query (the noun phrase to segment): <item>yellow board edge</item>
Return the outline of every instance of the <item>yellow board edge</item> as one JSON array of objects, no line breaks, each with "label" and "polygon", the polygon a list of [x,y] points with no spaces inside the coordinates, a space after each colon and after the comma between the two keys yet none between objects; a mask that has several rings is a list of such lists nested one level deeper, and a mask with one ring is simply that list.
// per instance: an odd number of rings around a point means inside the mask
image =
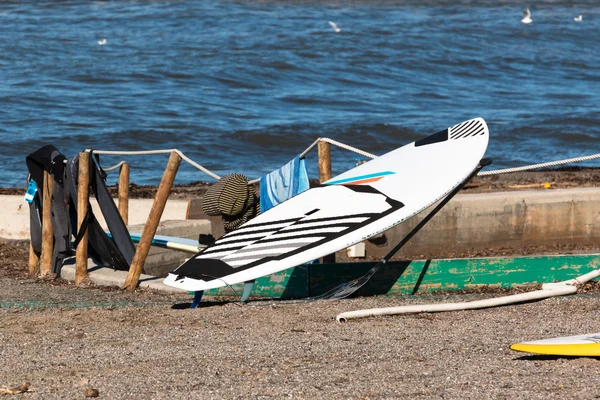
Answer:
[{"label": "yellow board edge", "polygon": [[510,345],[510,349],[516,351],[545,355],[574,356],[593,357],[600,357],[600,343],[580,344],[525,344],[522,343]]}]

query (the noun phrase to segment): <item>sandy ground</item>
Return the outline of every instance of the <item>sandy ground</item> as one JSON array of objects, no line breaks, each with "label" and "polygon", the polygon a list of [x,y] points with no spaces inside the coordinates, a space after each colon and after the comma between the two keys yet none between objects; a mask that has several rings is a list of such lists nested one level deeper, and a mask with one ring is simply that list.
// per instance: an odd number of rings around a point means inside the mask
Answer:
[{"label": "sandy ground", "polygon": [[[196,311],[185,307],[192,299],[187,293],[172,295],[141,290],[129,294],[116,289],[77,286],[61,280],[45,281],[26,276],[28,241],[0,241],[0,394],[4,386],[17,386],[27,382],[32,392],[2,396],[7,398],[74,399],[96,395],[108,399],[399,399],[600,399],[600,360],[593,358],[542,357],[513,352],[508,347],[515,342],[599,331],[600,290],[596,286],[578,295],[485,310],[362,319],[341,324],[334,321],[337,313],[358,309],[446,301],[462,301],[498,296],[497,292],[472,294],[391,297],[385,296],[295,304],[272,301],[253,301],[243,307],[236,302],[208,299]],[[465,190],[484,191],[541,188],[548,182],[553,187],[593,186],[600,182],[598,169],[570,172],[528,173],[522,176],[478,178]],[[201,195],[203,188],[192,185],[184,187],[182,196]],[[573,250],[571,249],[521,249],[520,253]],[[138,192],[151,197],[152,187]]]},{"label": "sandy ground", "polygon": [[81,287],[59,280],[51,282],[28,278],[25,273],[28,242],[0,242],[0,385],[15,386],[28,382],[35,392],[19,394],[14,398],[69,399],[84,398],[84,389],[96,389],[101,399],[273,399],[291,398],[314,399],[385,399],[400,398],[423,399],[591,399],[600,397],[600,361],[592,358],[538,357],[510,351],[509,345],[518,341],[599,331],[598,315],[600,296],[597,290],[573,296],[486,310],[374,318],[338,323],[334,318],[340,312],[365,308],[446,301],[463,301],[498,295],[484,294],[391,297],[386,296],[297,304],[286,304],[276,301],[254,301],[242,306],[235,302],[205,301],[200,309],[178,309],[191,301],[189,294],[172,295],[139,290],[132,294],[108,288]]}]

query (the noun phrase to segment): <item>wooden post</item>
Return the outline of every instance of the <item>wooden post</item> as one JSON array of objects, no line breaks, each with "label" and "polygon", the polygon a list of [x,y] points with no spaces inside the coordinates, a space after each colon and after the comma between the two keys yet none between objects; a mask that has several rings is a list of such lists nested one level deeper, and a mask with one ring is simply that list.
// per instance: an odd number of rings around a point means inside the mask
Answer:
[{"label": "wooden post", "polygon": [[28,271],[31,276],[35,276],[39,271],[39,262],[40,260],[38,256],[35,252],[31,243],[30,241],[29,258],[29,266]]},{"label": "wooden post", "polygon": [[328,142],[320,141],[318,143],[318,156],[319,176],[320,184],[332,178],[331,155],[330,145]]},{"label": "wooden post", "polygon": [[128,225],[128,216],[129,194],[129,190],[130,168],[128,163],[121,165],[119,178],[118,199],[118,206],[120,214],[126,226]]},{"label": "wooden post", "polygon": [[[81,152],[79,156],[78,189],[78,233],[82,230],[82,225],[88,212],[89,202],[90,164],[90,152]],[[83,282],[87,276],[88,252],[88,231],[87,227],[76,249],[76,272],[75,283],[79,284]]]},{"label": "wooden post", "polygon": [[176,152],[172,152],[165,170],[149,215],[131,265],[125,282],[123,288],[131,292],[136,289],[142,269],[148,254],[152,240],[155,234],[163,212],[178,169],[181,162],[181,158]]},{"label": "wooden post", "polygon": [[[320,184],[332,178],[331,155],[330,143],[323,141],[318,141],[318,158],[319,174],[319,178]],[[335,253],[323,257],[321,261],[322,263],[327,264],[336,263]]]},{"label": "wooden post", "polygon": [[43,188],[42,197],[43,195],[42,222],[42,238],[41,261],[41,277],[43,277],[50,273],[52,268],[53,248],[53,243],[54,241],[51,217],[51,202],[54,185],[53,177],[46,171],[44,171]]}]

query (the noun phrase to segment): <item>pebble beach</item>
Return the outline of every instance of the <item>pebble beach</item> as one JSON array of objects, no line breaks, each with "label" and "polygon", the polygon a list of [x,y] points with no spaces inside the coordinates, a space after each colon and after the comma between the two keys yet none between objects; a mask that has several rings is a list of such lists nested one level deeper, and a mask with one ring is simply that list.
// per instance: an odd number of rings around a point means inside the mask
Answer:
[{"label": "pebble beach", "polygon": [[596,332],[600,294],[595,290],[571,296],[484,310],[369,318],[340,323],[335,320],[337,313],[358,309],[438,302],[474,300],[502,295],[498,293],[408,296],[382,296],[296,304],[269,300],[254,300],[243,306],[233,299],[207,298],[198,309],[186,308],[192,297],[186,293],[168,294],[138,289],[133,293],[123,292],[117,288],[78,286],[63,280],[46,281],[26,276],[28,242],[22,241],[0,243],[0,388],[27,384],[29,391],[14,398],[73,399],[94,395],[109,399],[400,399],[591,399],[600,397],[599,384],[600,360],[593,358],[545,357],[513,352],[508,347],[513,343],[536,339]]}]

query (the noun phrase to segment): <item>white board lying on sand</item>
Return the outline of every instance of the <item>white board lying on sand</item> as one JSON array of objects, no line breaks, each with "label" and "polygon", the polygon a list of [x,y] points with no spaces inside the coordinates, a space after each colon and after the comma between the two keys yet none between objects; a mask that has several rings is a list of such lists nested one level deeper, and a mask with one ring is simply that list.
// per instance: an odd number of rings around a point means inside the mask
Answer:
[{"label": "white board lying on sand", "polygon": [[489,139],[487,125],[483,119],[477,117],[402,147],[339,175],[319,186],[308,190],[260,215],[224,236],[169,274],[163,283],[187,291],[200,291],[248,281],[293,267],[341,250],[387,230],[413,216],[443,198],[470,175],[484,155]]},{"label": "white board lying on sand", "polygon": [[546,355],[571,356],[577,356],[600,357],[600,333],[592,333],[590,334],[546,339],[513,344],[510,348],[516,351],[523,352]]}]

